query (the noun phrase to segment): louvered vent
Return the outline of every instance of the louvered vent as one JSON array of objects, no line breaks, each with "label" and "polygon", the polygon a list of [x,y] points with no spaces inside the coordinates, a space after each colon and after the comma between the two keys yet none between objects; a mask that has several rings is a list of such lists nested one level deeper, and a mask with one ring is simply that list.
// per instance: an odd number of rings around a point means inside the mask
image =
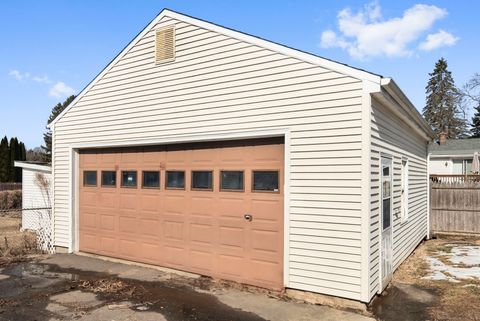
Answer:
[{"label": "louvered vent", "polygon": [[175,58],[175,30],[174,26],[170,26],[156,30],[156,63],[161,63],[171,61]]}]

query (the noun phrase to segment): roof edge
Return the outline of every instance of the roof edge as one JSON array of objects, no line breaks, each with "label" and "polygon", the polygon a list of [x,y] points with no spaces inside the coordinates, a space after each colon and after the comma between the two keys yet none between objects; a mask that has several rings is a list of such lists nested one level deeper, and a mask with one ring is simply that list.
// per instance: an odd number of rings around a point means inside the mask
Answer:
[{"label": "roof edge", "polygon": [[36,170],[46,172],[51,172],[52,170],[51,166],[47,165],[33,164],[28,162],[20,161],[14,161],[14,166],[17,167],[33,170]]},{"label": "roof edge", "polygon": [[359,79],[370,81],[376,83],[380,83],[382,77],[376,74],[325,58],[293,48],[255,36],[222,26],[165,8],[124,47],[107,65],[76,97],[54,120],[47,125],[47,128],[53,129],[56,122],[64,116],[83,96],[89,90],[138,42],[159,20],[166,16],[189,23],[196,26],[226,35],[239,40],[243,41],[307,62]]},{"label": "roof edge", "polygon": [[381,78],[381,87],[385,89],[405,111],[410,115],[411,115],[416,124],[420,126],[420,127],[432,140],[436,138],[436,136],[430,126],[413,104],[396,83],[392,78]]}]

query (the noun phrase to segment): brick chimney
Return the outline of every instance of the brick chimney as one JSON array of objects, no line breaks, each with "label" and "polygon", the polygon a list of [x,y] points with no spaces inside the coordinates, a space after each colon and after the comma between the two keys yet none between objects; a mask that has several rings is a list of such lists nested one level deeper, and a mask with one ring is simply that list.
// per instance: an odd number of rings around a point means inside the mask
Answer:
[{"label": "brick chimney", "polygon": [[439,135],[439,144],[441,145],[445,145],[447,140],[447,134],[445,132],[441,132]]}]

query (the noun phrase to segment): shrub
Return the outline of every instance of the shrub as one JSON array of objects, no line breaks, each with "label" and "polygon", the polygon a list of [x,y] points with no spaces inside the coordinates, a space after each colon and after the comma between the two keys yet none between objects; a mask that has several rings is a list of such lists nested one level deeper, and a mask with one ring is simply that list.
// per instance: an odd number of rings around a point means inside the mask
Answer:
[{"label": "shrub", "polygon": [[0,194],[0,210],[20,209],[22,206],[22,192],[19,190],[16,190],[12,191],[1,191]]}]

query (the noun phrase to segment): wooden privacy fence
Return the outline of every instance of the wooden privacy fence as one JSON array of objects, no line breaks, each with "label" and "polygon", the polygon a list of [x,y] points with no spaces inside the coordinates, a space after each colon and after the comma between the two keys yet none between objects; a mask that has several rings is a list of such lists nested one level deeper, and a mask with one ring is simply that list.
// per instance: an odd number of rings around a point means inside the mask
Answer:
[{"label": "wooden privacy fence", "polygon": [[432,174],[429,179],[433,182],[438,183],[454,183],[475,182],[480,182],[480,175],[475,174],[471,175],[460,175],[456,174],[446,175],[436,175]]},{"label": "wooden privacy fence", "polygon": [[448,179],[443,179],[437,175],[432,175],[430,182],[430,217],[431,231],[434,233],[475,233],[480,234],[480,175],[454,175],[463,177],[462,179],[450,180],[452,175],[444,175]]},{"label": "wooden privacy fence", "polygon": [[0,191],[13,190],[21,190],[22,188],[22,183],[0,183]]}]

